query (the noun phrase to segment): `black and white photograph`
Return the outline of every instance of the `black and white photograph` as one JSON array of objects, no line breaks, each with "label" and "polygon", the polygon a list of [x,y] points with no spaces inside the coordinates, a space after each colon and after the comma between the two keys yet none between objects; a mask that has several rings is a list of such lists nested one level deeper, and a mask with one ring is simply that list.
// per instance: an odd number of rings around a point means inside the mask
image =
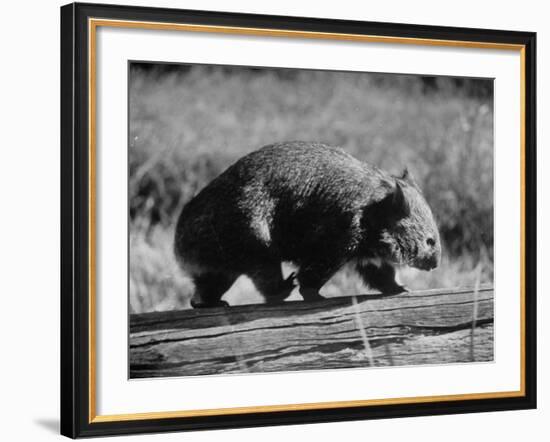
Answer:
[{"label": "black and white photograph", "polygon": [[2,173],[2,321],[2,441],[43,442],[107,437],[122,441],[247,442],[337,442],[344,439],[389,442],[510,442],[543,440],[550,423],[550,384],[539,374],[550,365],[549,337],[550,287],[550,233],[549,189],[550,139],[543,108],[550,103],[550,70],[548,18],[544,2],[528,0],[511,9],[499,2],[464,0],[452,7],[433,0],[373,2],[139,0],[79,2],[32,0],[6,3],[2,33]]},{"label": "black and white photograph", "polygon": [[427,364],[478,363],[493,361],[493,79],[219,65],[176,64],[132,60],[128,63],[129,277],[129,378],[144,378],[403,366]]}]

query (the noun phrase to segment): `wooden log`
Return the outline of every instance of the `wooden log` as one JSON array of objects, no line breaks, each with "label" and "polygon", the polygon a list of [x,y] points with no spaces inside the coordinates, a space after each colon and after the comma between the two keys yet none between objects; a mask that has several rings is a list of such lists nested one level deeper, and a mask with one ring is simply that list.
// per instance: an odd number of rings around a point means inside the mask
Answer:
[{"label": "wooden log", "polygon": [[483,286],[477,292],[471,289],[430,290],[387,297],[376,295],[331,298],[316,302],[293,301],[275,305],[248,305],[231,307],[138,314],[130,316],[130,378],[279,371],[395,365],[433,364],[472,361],[489,361],[493,359],[493,287]]}]

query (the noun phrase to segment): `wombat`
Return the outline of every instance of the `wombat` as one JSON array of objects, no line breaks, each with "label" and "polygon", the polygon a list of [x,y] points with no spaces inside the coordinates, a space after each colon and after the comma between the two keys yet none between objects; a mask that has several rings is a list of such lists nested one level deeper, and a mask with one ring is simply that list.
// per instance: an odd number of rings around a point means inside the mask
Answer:
[{"label": "wombat", "polygon": [[[175,255],[180,265],[194,281],[196,291],[190,304],[195,308],[227,305],[221,298],[239,276],[245,274],[250,278],[268,303],[280,302],[289,296],[297,281],[300,293],[306,301],[322,299],[319,290],[344,264],[351,263],[367,285],[386,294],[396,294],[407,290],[395,281],[395,265],[407,265],[428,271],[439,265],[441,253],[439,233],[431,211],[418,186],[406,171],[398,178],[356,159],[341,149],[318,143],[302,142],[284,142],[266,146],[243,157],[215,179],[185,205],[179,217],[175,233]],[[284,280],[280,266],[283,261],[294,263],[299,269]]]}]

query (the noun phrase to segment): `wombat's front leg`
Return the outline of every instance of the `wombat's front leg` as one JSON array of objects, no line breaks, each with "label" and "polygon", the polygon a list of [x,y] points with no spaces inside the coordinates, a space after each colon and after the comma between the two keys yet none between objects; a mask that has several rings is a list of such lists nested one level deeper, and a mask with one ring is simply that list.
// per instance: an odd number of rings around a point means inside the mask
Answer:
[{"label": "wombat's front leg", "polygon": [[341,266],[333,263],[325,262],[316,263],[301,264],[297,277],[300,287],[299,291],[305,301],[315,301],[324,299],[322,295],[319,292],[322,287]]},{"label": "wombat's front leg", "polygon": [[229,289],[236,279],[234,276],[218,273],[204,273],[199,275],[195,275],[193,279],[195,286],[195,292],[190,303],[193,308],[202,308],[224,306],[228,306],[227,302],[221,300],[221,298],[225,292]]},{"label": "wombat's front leg", "polygon": [[264,297],[267,303],[272,304],[282,302],[290,295],[295,286],[295,273],[293,273],[285,279],[282,278],[281,266],[280,262],[273,262],[267,261],[259,264],[251,271],[248,274],[256,287]]},{"label": "wombat's front leg", "polygon": [[365,264],[361,263],[357,265],[357,270],[361,277],[363,278],[364,282],[372,288],[380,291],[384,294],[391,295],[408,291],[407,289],[399,284],[395,280],[395,275],[396,273],[394,267],[387,263],[382,262],[379,267],[376,264],[370,263]]}]

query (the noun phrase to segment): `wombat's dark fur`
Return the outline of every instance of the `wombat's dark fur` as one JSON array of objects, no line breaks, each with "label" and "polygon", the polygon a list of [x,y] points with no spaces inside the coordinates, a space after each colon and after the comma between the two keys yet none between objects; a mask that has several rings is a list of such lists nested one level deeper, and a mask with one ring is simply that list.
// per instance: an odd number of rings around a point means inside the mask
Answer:
[{"label": "wombat's dark fur", "polygon": [[[417,186],[406,172],[399,178],[354,158],[341,149],[317,143],[285,142],[264,147],[243,157],[215,179],[184,207],[177,223],[175,238],[175,254],[181,266],[194,280],[196,291],[191,303],[195,307],[226,305],[220,299],[241,274],[248,275],[268,302],[280,302],[290,295],[296,278],[304,300],[320,299],[319,290],[339,268],[350,261],[368,286],[389,294],[406,290],[396,282],[394,266],[405,264],[425,270],[433,269],[439,264],[441,252],[438,230],[431,211]],[[299,269],[297,275],[282,279],[281,261],[293,262]]]}]

